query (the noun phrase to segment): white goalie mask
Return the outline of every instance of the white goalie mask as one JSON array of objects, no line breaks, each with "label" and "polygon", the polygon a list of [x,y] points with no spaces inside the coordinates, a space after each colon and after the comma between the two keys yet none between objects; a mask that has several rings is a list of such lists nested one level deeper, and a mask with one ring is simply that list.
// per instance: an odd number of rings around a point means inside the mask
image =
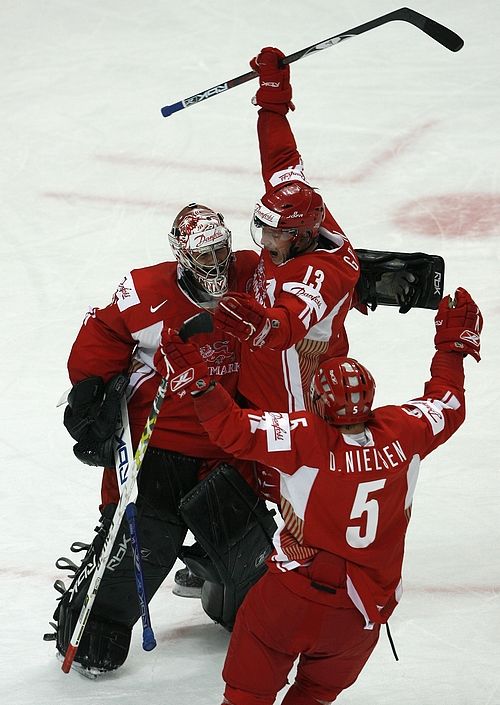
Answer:
[{"label": "white goalie mask", "polygon": [[224,223],[222,215],[203,205],[192,203],[182,209],[175,218],[169,236],[170,245],[177,260],[186,274],[190,274],[194,285],[203,292],[211,297],[218,298],[222,297],[228,290],[228,274],[232,256],[231,243],[231,233]]}]

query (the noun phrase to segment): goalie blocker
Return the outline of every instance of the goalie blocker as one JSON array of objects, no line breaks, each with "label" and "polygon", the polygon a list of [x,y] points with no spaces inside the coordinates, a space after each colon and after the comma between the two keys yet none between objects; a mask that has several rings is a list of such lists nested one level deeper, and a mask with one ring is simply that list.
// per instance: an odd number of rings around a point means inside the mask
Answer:
[{"label": "goalie blocker", "polygon": [[376,309],[377,305],[398,306],[400,313],[406,313],[412,308],[437,309],[444,294],[444,261],[442,257],[419,252],[415,253],[403,253],[362,249],[355,249],[360,263],[361,273],[356,289],[358,296],[358,304],[365,305],[372,310]]}]

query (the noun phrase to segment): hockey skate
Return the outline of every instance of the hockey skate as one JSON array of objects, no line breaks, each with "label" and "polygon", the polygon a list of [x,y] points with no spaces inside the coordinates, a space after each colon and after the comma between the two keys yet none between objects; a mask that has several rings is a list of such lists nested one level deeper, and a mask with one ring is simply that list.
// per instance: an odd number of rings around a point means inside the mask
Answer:
[{"label": "hockey skate", "polygon": [[189,570],[190,569],[186,567],[176,571],[174,578],[174,585],[172,589],[173,594],[180,597],[195,598],[201,598],[201,591],[204,581]]}]

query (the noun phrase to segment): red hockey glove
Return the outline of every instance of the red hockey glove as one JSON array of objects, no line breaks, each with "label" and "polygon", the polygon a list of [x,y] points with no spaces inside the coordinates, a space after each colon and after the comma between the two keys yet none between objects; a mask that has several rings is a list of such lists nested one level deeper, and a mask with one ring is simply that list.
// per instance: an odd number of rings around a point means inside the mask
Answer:
[{"label": "red hockey glove", "polygon": [[167,328],[162,331],[160,345],[154,357],[154,365],[161,376],[168,379],[168,392],[182,397],[188,392],[195,396],[206,391],[213,386],[208,368],[199,351],[193,344],[183,342],[175,330]]},{"label": "red hockey glove", "polygon": [[259,80],[260,86],[253,101],[254,103],[268,110],[278,113],[285,116],[289,109],[293,110],[296,108],[291,101],[292,95],[292,90],[290,84],[290,71],[289,66],[280,67],[279,62],[285,55],[279,49],[272,47],[266,47],[261,50],[259,54],[250,61],[251,68],[259,74]]},{"label": "red hockey glove", "polygon": [[230,293],[220,300],[214,312],[214,320],[218,326],[241,341],[249,341],[250,346],[258,348],[267,345],[271,347],[278,344],[278,339],[281,335],[280,327],[287,324],[280,312],[276,309],[267,309],[256,301],[251,295],[243,293]]},{"label": "red hockey glove", "polygon": [[468,292],[462,288],[457,288],[453,302],[448,295],[442,299],[435,318],[436,332],[434,340],[436,349],[440,351],[450,351],[461,352],[465,355],[470,354],[479,362],[480,358],[480,335],[483,324],[482,314]]}]

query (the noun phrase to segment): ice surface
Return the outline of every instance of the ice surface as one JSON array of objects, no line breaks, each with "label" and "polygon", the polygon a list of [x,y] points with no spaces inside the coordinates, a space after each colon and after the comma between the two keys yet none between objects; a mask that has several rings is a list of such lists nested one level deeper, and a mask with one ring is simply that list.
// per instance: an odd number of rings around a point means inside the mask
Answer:
[{"label": "ice surface", "polygon": [[[198,200],[224,212],[238,247],[250,247],[248,220],[262,189],[255,133],[256,113],[250,102],[256,83],[246,84],[164,120],[159,108],[248,71],[247,61],[262,46],[275,45],[290,53],[396,8],[385,0],[235,1],[86,0],[2,0],[0,30],[1,88],[1,289],[4,362],[0,381],[2,469],[0,684],[2,701],[19,705],[136,705],[219,704],[222,692],[221,668],[229,636],[204,615],[198,602],[171,596],[172,573],[150,606],[159,646],[150,654],[141,650],[140,630],[135,631],[129,660],[120,672],[95,682],[61,672],[52,644],[40,640],[55,605],[53,561],[75,540],[89,540],[97,515],[99,472],[77,463],[55,404],[68,384],[65,362],[87,306],[105,306],[125,271],[170,258],[166,234],[174,214],[187,202]],[[311,183],[317,186],[355,246],[398,251],[427,251],[446,259],[446,290],[465,285],[481,305],[485,320],[481,365],[467,360],[468,419],[455,437],[424,463],[417,488],[406,553],[405,596],[390,623],[401,661],[397,664],[384,637],[359,680],[339,701],[355,705],[500,705],[500,614],[498,398],[500,300],[498,290],[500,211],[499,164],[500,93],[498,89],[500,4],[493,0],[423,0],[413,7],[451,27],[465,39],[465,49],[454,55],[408,24],[393,23],[292,65],[296,110],[291,119]],[[402,316],[394,309],[380,309],[366,318],[354,311],[348,322],[352,354],[364,361],[378,379],[377,403],[402,402],[422,390],[432,350],[433,313],[419,310]]]}]

